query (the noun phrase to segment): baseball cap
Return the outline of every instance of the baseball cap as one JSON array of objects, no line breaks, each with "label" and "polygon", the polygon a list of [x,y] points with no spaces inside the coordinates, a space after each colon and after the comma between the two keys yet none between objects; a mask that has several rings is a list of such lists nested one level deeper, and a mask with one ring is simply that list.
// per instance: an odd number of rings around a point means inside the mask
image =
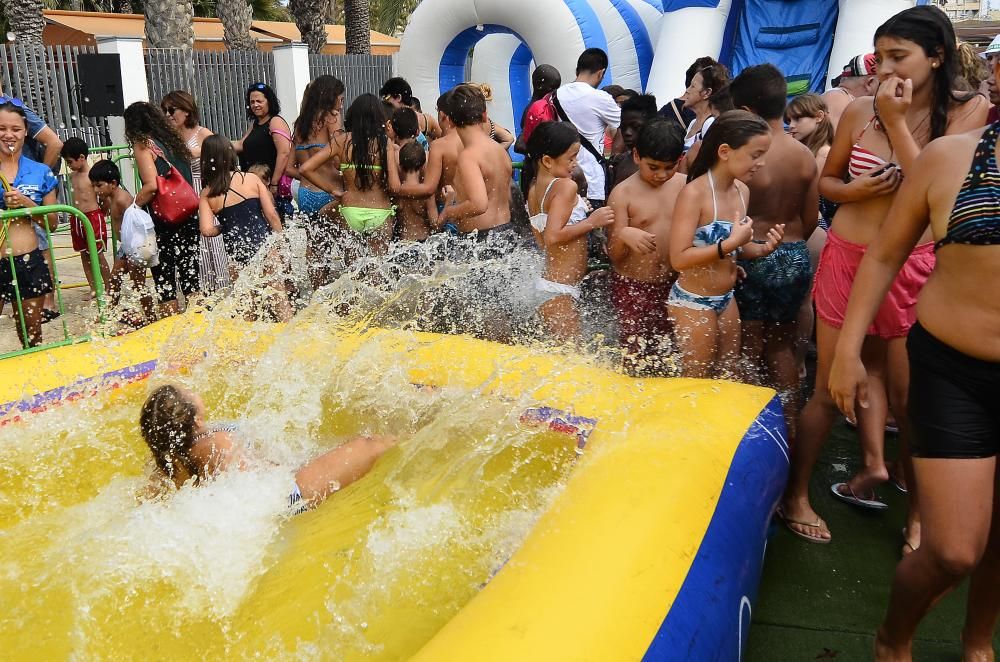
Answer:
[{"label": "baseball cap", "polygon": [[830,81],[834,87],[838,87],[843,77],[856,77],[876,75],[876,66],[875,55],[872,53],[857,55],[853,58],[844,66],[841,74]]},{"label": "baseball cap", "polygon": [[1000,53],[1000,35],[997,35],[991,42],[984,51],[981,55],[984,59],[996,54]]}]

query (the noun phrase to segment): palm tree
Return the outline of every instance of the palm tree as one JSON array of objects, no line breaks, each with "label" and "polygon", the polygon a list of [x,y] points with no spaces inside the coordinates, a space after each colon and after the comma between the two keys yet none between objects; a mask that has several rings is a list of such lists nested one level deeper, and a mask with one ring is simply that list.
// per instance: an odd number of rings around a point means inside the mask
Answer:
[{"label": "palm tree", "polygon": [[256,51],[256,39],[250,34],[250,30],[253,17],[253,11],[251,5],[245,0],[217,0],[217,14],[223,26],[224,36],[224,42],[228,50],[235,51]]},{"label": "palm tree", "polygon": [[4,14],[7,23],[17,42],[21,44],[41,46],[44,21],[42,13],[43,7],[43,0],[3,0]]},{"label": "palm tree", "polygon": [[371,50],[370,35],[370,9],[369,0],[344,0],[346,54],[370,54]]},{"label": "palm tree", "polygon": [[372,20],[375,30],[392,36],[402,31],[409,16],[419,4],[419,0],[378,0],[372,2]]},{"label": "palm tree", "polygon": [[321,53],[327,42],[327,35],[325,27],[325,22],[329,5],[329,0],[289,0],[288,7],[303,40],[307,44],[309,53]]},{"label": "palm tree", "polygon": [[164,49],[168,48],[192,50],[194,42],[193,20],[194,12],[191,0],[144,0],[143,5],[143,11],[145,19],[145,34],[147,46],[152,49]]}]

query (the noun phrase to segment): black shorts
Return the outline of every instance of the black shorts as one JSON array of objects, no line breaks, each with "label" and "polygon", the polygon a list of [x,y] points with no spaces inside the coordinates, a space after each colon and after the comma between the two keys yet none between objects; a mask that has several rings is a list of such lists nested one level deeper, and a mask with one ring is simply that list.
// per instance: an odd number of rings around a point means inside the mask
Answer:
[{"label": "black shorts", "polygon": [[912,453],[914,457],[930,458],[972,459],[993,457],[1000,453],[1000,364],[968,356],[935,338],[917,322],[909,332],[907,343],[910,369],[910,380],[908,414],[913,428]]},{"label": "black shorts", "polygon": [[154,217],[154,225],[157,239],[159,264],[151,268],[154,283],[161,303],[177,299],[176,285],[178,282],[183,293],[189,295],[199,290],[199,264],[200,234],[197,219],[193,218],[178,225],[169,225],[159,222]]},{"label": "black shorts", "polygon": [[[14,303],[18,292],[22,301],[38,298],[54,291],[50,274],[41,250],[37,248],[29,253],[11,257],[0,255],[0,299],[7,302]],[[14,265],[12,278],[11,261]],[[17,286],[15,290],[15,277]]]}]

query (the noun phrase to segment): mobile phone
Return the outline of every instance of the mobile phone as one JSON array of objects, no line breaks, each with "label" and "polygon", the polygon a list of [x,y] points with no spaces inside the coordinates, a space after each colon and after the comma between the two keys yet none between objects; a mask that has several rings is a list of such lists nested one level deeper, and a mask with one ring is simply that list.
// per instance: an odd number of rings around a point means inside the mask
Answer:
[{"label": "mobile phone", "polygon": [[898,168],[897,164],[889,162],[880,167],[880,168],[872,173],[871,174],[872,177],[879,176],[883,174],[891,168]]}]

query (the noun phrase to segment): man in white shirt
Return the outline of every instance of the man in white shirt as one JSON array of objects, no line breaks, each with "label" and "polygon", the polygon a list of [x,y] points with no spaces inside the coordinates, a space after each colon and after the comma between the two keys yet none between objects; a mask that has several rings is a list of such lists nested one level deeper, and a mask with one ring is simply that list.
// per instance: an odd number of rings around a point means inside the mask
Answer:
[{"label": "man in white shirt", "polygon": [[[613,136],[620,123],[621,111],[614,99],[607,93],[596,88],[601,82],[609,65],[608,55],[601,49],[591,48],[584,51],[578,59],[575,81],[559,88],[556,93],[557,100],[567,117],[598,154],[604,154],[604,137],[609,128]],[[586,196],[594,207],[603,206],[606,198],[604,169],[592,153],[585,146],[579,151],[578,162],[587,179],[588,189]]]}]

